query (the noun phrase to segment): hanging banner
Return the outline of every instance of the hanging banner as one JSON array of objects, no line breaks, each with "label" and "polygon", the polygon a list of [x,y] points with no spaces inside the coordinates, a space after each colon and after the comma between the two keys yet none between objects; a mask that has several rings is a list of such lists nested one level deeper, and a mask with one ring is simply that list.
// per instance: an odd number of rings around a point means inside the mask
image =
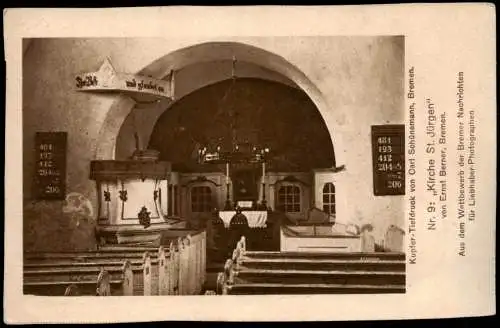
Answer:
[{"label": "hanging banner", "polygon": [[117,73],[108,58],[107,58],[97,72],[84,73],[80,74],[75,77],[77,91],[91,91],[98,92],[115,91],[139,93],[152,95],[174,99],[174,77],[172,72],[168,81],[156,79],[149,77],[121,73]]}]

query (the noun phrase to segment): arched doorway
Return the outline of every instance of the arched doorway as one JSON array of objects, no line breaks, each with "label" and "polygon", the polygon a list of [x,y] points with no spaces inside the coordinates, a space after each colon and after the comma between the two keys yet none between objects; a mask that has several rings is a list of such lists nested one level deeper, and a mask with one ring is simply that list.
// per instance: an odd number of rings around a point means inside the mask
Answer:
[{"label": "arched doorway", "polygon": [[[235,81],[225,80],[202,88],[176,101],[158,119],[152,132],[148,148],[159,151],[161,160],[172,162],[174,171],[190,178],[181,178],[185,199],[184,217],[209,216],[211,208],[207,207],[207,213],[201,213],[188,202],[194,197],[190,192],[192,179],[202,176],[213,183],[222,185],[212,194],[216,197],[210,201],[214,208],[224,208],[225,193],[224,184],[225,165],[202,164],[198,163],[198,150],[203,146],[232,149],[234,137],[239,144],[263,145],[271,150],[266,165],[266,179],[269,184],[265,191],[269,206],[274,210],[282,210],[276,203],[280,198],[274,194],[284,176],[300,178],[308,182],[298,202],[304,203],[300,210],[292,214],[296,219],[306,220],[312,201],[312,172],[316,169],[325,169],[335,166],[335,157],[331,140],[325,123],[314,104],[302,90],[279,82],[253,78],[240,78]],[[231,183],[229,191],[232,201],[259,201],[263,198],[261,184],[263,177],[260,165],[231,165]],[[200,187],[205,181],[199,180]],[[227,101],[221,103],[221,98]]]},{"label": "arched doorway", "polygon": [[[305,172],[317,168],[328,168],[335,165],[334,149],[326,126],[315,106],[303,91],[277,82],[254,78],[240,78],[231,86],[232,81],[226,80],[201,88],[172,104],[157,120],[148,143],[150,149],[154,149],[160,151],[160,159],[172,162],[174,170],[197,172],[212,168],[197,164],[197,147],[216,142],[224,148],[230,147],[232,135],[231,125],[234,124],[240,142],[265,145],[272,150],[272,160],[268,165],[268,170],[291,172]],[[221,104],[221,100],[225,95],[227,102]],[[230,96],[226,96],[230,87],[231,92]],[[228,112],[230,106],[233,112]]]}]

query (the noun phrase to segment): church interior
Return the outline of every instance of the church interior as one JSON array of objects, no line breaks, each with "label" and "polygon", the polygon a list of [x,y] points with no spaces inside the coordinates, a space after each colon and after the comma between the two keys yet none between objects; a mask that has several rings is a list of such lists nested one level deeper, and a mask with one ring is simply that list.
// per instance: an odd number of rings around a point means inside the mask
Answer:
[{"label": "church interior", "polygon": [[[232,38],[221,40],[176,40],[152,38],[30,39],[23,40],[23,289],[25,294],[52,296],[97,295],[195,295],[405,293],[404,150],[404,37],[382,37],[334,37]],[[379,187],[380,172],[390,179],[388,186]],[[376,135],[374,126],[383,127],[386,134]]]}]

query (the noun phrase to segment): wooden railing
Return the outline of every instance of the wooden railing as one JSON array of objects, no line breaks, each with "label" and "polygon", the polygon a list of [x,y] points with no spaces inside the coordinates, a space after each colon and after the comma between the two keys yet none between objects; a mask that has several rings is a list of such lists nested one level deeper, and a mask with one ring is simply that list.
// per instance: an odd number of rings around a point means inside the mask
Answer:
[{"label": "wooden railing", "polygon": [[24,264],[24,293],[35,295],[97,295],[101,296],[116,295],[128,296],[133,295],[193,295],[201,293],[206,279],[205,271],[206,265],[206,231],[199,232],[187,231],[185,236],[180,236],[167,247],[152,248],[122,247],[109,247],[96,252],[25,253]]}]

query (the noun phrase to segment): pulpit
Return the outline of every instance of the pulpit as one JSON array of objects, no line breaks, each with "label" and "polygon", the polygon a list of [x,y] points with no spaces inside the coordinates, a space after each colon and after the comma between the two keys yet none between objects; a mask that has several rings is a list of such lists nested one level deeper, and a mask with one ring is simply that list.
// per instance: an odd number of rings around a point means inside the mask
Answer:
[{"label": "pulpit", "polygon": [[168,198],[168,180],[171,169],[171,163],[158,161],[153,157],[145,157],[123,161],[107,160],[91,161],[90,178],[96,181],[98,200],[98,220],[96,231],[100,244],[122,244],[159,242],[162,231],[167,230],[170,225],[164,220],[167,214]]}]

